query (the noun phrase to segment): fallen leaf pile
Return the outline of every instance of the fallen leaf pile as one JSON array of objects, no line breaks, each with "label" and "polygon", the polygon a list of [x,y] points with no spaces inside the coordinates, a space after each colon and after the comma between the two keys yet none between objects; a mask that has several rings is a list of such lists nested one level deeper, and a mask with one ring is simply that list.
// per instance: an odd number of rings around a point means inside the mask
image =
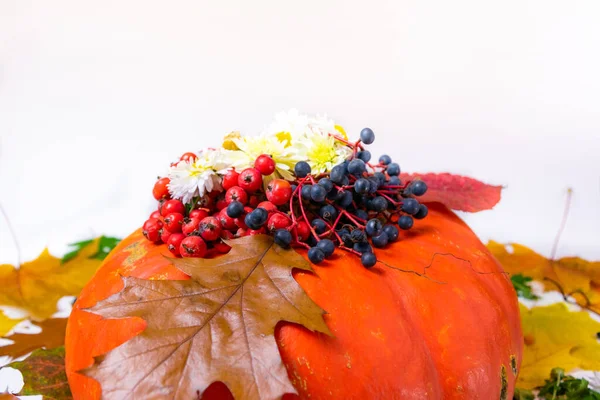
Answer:
[{"label": "fallen leaf pile", "polygon": [[300,324],[313,331],[330,333],[322,317],[323,311],[306,294],[292,276],[292,268],[311,270],[310,264],[293,250],[287,250],[275,245],[271,237],[264,235],[242,237],[227,243],[232,247],[228,254],[212,259],[175,259],[174,264],[192,278],[185,281],[163,280],[144,280],[132,277],[124,278],[125,287],[122,291],[95,305],[89,311],[108,318],[142,317],[148,325],[142,333],[105,355],[97,358],[95,364],[83,372],[100,382],[104,394],[108,396],[118,392],[120,397],[145,398],[151,393],[159,393],[166,398],[189,398],[197,392],[202,393],[212,382],[221,381],[228,386],[235,398],[246,399],[280,398],[283,394],[296,392],[289,379],[274,337],[275,325],[282,320]]},{"label": "fallen leaf pile", "polygon": [[[41,328],[41,332],[36,334],[17,333],[4,337],[13,327],[24,319],[11,319],[0,310],[0,335],[5,339],[10,339],[12,343],[0,347],[0,356],[8,356],[13,359],[32,353],[25,361],[14,362],[8,366],[21,370],[26,384],[19,395],[30,395],[43,394],[45,399],[70,399],[70,394],[64,370],[64,343],[67,318],[50,318],[57,310],[57,301],[65,296],[76,296],[97,270],[103,260],[120,240],[103,236],[98,238],[72,244],[73,250],[62,259],[52,256],[46,248],[37,259],[23,264],[19,268],[6,264],[0,265],[0,305],[23,310],[33,324]],[[17,398],[7,394],[0,394],[0,398]]]}]

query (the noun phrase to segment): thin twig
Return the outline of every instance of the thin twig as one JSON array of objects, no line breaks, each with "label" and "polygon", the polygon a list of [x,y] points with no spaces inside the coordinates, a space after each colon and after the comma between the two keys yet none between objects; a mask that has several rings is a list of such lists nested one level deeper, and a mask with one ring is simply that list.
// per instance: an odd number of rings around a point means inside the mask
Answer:
[{"label": "thin twig", "polygon": [[573,190],[569,187],[567,190],[567,196],[564,209],[563,214],[562,220],[554,242],[551,254],[551,260],[555,260],[555,258],[559,242],[563,231],[566,225],[570,208]]}]

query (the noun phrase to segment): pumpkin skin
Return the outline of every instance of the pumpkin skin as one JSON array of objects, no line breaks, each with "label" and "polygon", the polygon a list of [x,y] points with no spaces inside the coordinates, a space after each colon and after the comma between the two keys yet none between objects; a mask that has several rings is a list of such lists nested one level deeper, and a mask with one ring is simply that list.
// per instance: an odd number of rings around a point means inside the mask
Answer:
[{"label": "pumpkin skin", "polygon": [[[367,271],[357,257],[338,250],[332,259],[313,267],[315,274],[294,270],[294,277],[312,299],[328,313],[323,316],[334,337],[312,332],[298,325],[282,322],[278,324],[275,335],[289,377],[301,399],[512,399],[517,372],[521,362],[523,343],[517,299],[508,276],[466,224],[441,204],[431,203],[428,218],[417,222],[411,231],[403,232],[399,241],[376,251],[379,260],[408,273],[379,264]],[[66,341],[66,370],[74,399],[100,400],[102,390],[96,381],[77,372],[93,365],[93,357],[109,351],[144,330],[145,322],[140,318],[105,319],[83,310],[119,291],[123,286],[120,275],[149,279],[188,279],[187,275],[176,269],[165,256],[171,256],[165,245],[155,245],[146,240],[138,230],[120,243],[108,257],[77,300],[67,326]],[[208,388],[202,398],[212,400],[233,398],[223,383],[215,383]],[[285,400],[299,397],[287,393]],[[114,379],[126,379],[127,370],[123,375]],[[425,271],[428,277],[418,276]]]}]

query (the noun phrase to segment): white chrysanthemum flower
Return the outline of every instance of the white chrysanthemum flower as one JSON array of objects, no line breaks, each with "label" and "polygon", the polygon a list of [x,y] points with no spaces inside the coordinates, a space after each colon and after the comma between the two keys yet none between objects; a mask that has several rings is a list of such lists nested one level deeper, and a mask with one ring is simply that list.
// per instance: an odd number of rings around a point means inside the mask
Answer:
[{"label": "white chrysanthemum flower", "polygon": [[290,146],[285,140],[280,140],[276,135],[263,134],[258,136],[247,136],[231,139],[240,150],[231,153],[236,153],[231,156],[232,164],[237,168],[243,168],[252,167],[257,157],[263,154],[267,154],[272,157],[276,164],[275,175],[280,176],[288,180],[293,180],[295,179],[290,171],[296,163],[302,159],[294,146]]},{"label": "white chrysanthemum flower", "polygon": [[276,135],[282,141],[288,140],[293,143],[296,140],[317,133],[322,135],[337,134],[341,133],[336,127],[334,121],[326,116],[309,116],[301,114],[296,109],[292,109],[286,112],[281,112],[276,115],[274,120],[264,132],[268,135]]},{"label": "white chrysanthemum flower", "polygon": [[208,149],[202,151],[197,154],[198,158],[194,162],[182,161],[170,168],[168,175],[170,182],[168,186],[171,196],[176,199],[180,199],[183,203],[187,203],[195,196],[202,196],[214,190],[222,190],[221,183],[221,179],[218,174],[224,174],[232,165],[234,159],[230,153],[234,152],[221,149]]},{"label": "white chrysanthemum flower", "polygon": [[295,144],[301,157],[309,163],[313,174],[317,174],[331,171],[333,167],[343,162],[352,154],[352,150],[329,135],[323,135],[319,133],[309,134],[298,140]]}]

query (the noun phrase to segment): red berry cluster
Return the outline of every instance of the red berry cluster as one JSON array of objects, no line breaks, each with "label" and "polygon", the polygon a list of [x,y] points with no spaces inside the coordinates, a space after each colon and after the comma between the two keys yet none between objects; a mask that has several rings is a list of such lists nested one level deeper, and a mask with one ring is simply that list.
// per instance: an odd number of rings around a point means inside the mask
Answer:
[{"label": "red berry cluster", "polygon": [[[292,223],[290,217],[277,208],[289,202],[292,192],[290,183],[282,179],[274,179],[270,181],[265,190],[263,190],[263,175],[271,175],[275,170],[275,162],[269,155],[261,155],[256,160],[254,168],[248,168],[238,172],[234,169],[229,170],[222,178],[223,192],[212,191],[203,199],[195,198],[193,202],[187,205],[176,199],[171,199],[168,188],[169,178],[164,177],[157,180],[152,191],[154,197],[158,202],[158,210],[153,212],[143,225],[142,230],[145,237],[155,243],[165,243],[173,255],[187,257],[205,257],[229,251],[229,247],[221,240],[250,235],[263,234],[290,227]],[[250,229],[245,222],[245,216],[256,208],[262,208],[268,212],[268,222],[258,229]],[[235,218],[227,214],[227,208],[231,203],[242,204],[241,214]],[[307,224],[295,228],[304,237],[308,237],[309,229]],[[196,156],[192,153],[186,153],[180,157],[180,161],[194,161]]]},{"label": "red berry cluster", "polygon": [[[143,226],[144,235],[154,243],[166,243],[173,255],[187,257],[205,257],[229,251],[229,247],[224,240],[250,235],[270,234],[281,247],[303,247],[307,249],[309,261],[317,264],[332,256],[336,248],[358,255],[366,268],[374,266],[377,261],[373,247],[381,248],[399,239],[399,231],[412,228],[415,219],[426,218],[428,211],[426,205],[420,203],[413,197],[423,195],[428,188],[424,181],[402,182],[400,178],[400,167],[387,155],[380,156],[378,163],[371,163],[371,153],[362,146],[374,142],[374,132],[367,127],[361,131],[361,139],[353,143],[335,134],[335,139],[352,150],[350,157],[326,173],[312,174],[310,164],[302,160],[294,166],[295,181],[273,178],[277,163],[267,154],[257,157],[253,167],[238,171],[231,169],[221,179],[222,191],[212,191],[202,198],[195,197],[188,205],[169,197],[169,178],[159,178],[153,189],[153,195],[159,202],[159,208]],[[196,161],[194,153],[186,153],[180,158],[184,161]],[[268,184],[263,185],[263,177],[269,176]]]}]

